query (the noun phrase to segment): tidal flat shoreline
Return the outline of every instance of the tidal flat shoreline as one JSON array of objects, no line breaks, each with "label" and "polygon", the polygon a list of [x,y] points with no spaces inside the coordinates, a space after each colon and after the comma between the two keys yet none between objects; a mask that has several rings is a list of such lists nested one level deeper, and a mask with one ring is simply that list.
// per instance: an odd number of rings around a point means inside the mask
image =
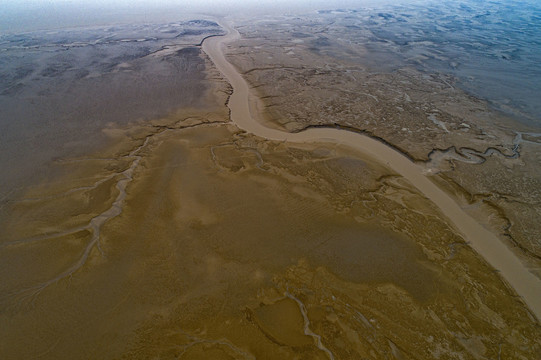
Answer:
[{"label": "tidal flat shoreline", "polygon": [[[328,138],[326,129],[293,134],[260,126],[251,116],[264,106],[250,91],[239,75],[229,84],[211,58],[199,49],[208,88],[200,108],[184,108],[165,116],[133,124],[108,127],[111,146],[85,157],[65,158],[56,165],[64,168],[63,181],[35,186],[14,202],[3,215],[4,232],[0,248],[1,274],[0,355],[5,358],[149,358],[336,359],[371,358],[500,357],[534,358],[541,352],[539,322],[495,269],[484,261],[417,188],[400,173],[406,159],[379,143],[375,147],[389,154],[389,165],[376,160],[381,154],[366,157],[350,147],[357,144],[358,134],[341,132],[341,144]],[[69,229],[85,226],[114,206],[122,195],[122,211],[103,223],[93,247],[94,228],[68,233]],[[241,129],[250,125],[279,138],[267,139]],[[90,249],[81,267],[70,275],[57,279],[86,253]],[[131,177],[124,194],[117,187],[127,170]],[[216,37],[203,42],[203,50],[222,41]],[[237,118],[238,104],[249,118]],[[289,140],[305,136],[300,143]]]}]

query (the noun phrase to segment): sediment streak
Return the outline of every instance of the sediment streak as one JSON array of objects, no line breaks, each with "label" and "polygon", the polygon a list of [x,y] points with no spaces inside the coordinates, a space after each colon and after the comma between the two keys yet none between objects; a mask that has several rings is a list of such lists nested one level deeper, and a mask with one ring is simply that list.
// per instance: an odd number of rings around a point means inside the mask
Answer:
[{"label": "sediment streak", "polygon": [[231,63],[227,61],[222,50],[223,46],[240,38],[239,32],[227,24],[221,24],[228,31],[225,36],[208,38],[204,41],[202,48],[216,66],[229,81],[233,89],[229,102],[231,121],[241,129],[260,137],[272,140],[300,143],[309,142],[327,142],[346,146],[360,152],[362,156],[371,158],[386,165],[412,183],[423,195],[434,203],[452,226],[467,240],[472,247],[492,265],[523,299],[537,318],[541,320],[541,280],[532,274],[510,249],[494,234],[485,228],[465,212],[454,200],[427,177],[424,168],[416,164],[402,154],[382,143],[365,135],[336,129],[322,128],[311,128],[296,134],[266,127],[258,118],[261,114],[251,109],[258,109],[258,99],[252,94],[246,81]]},{"label": "sediment streak", "polygon": [[326,353],[330,360],[335,360],[333,353],[326,347],[322,344],[321,336],[313,332],[310,328],[310,322],[308,318],[307,311],[305,305],[296,297],[287,291],[286,291],[284,295],[289,298],[295,301],[299,307],[304,320],[304,327],[303,325],[304,334],[313,338],[315,342],[317,348]]}]

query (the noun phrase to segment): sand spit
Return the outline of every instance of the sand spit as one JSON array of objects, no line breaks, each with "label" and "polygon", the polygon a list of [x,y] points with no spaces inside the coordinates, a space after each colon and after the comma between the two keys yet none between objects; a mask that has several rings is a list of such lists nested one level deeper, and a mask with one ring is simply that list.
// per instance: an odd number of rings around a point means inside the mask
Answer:
[{"label": "sand spit", "polygon": [[316,128],[297,133],[289,133],[264,126],[254,118],[260,115],[250,110],[257,107],[257,101],[251,92],[247,83],[231,63],[226,60],[222,50],[222,46],[240,38],[240,34],[231,25],[223,24],[229,33],[225,36],[209,38],[203,44],[203,49],[230,82],[233,88],[233,93],[228,104],[231,111],[231,119],[239,128],[256,135],[270,140],[302,143],[303,142],[328,142],[340,144],[362,152],[364,156],[368,156],[385,164],[408,180],[425,196],[432,201],[449,220],[453,227],[462,234],[472,247],[488,261],[508,282],[524,300],[539,320],[541,317],[541,280],[534,276],[508,248],[502,243],[498,237],[486,229],[470,216],[448,195],[423,174],[423,168],[412,162],[401,154],[381,143],[367,136],[334,129]]}]

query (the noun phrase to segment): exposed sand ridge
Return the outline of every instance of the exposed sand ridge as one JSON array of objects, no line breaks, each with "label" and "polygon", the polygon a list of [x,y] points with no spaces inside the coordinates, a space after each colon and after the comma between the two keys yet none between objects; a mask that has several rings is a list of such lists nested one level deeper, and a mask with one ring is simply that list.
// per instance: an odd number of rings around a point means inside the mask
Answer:
[{"label": "exposed sand ridge", "polygon": [[385,164],[408,180],[426,197],[432,201],[449,220],[453,227],[462,234],[472,247],[488,261],[501,274],[523,299],[538,319],[541,319],[541,283],[501,241],[496,235],[486,229],[465,212],[456,202],[425,175],[425,169],[390,147],[366,135],[336,129],[322,128],[313,128],[297,133],[290,133],[267,127],[256,119],[260,114],[252,110],[258,108],[256,98],[251,92],[247,83],[233,65],[227,61],[222,51],[222,45],[240,39],[240,34],[233,27],[222,23],[228,32],[226,36],[209,38],[205,40],[202,47],[217,67],[229,81],[234,89],[228,104],[231,111],[231,119],[240,129],[271,140],[297,142],[330,142],[350,147],[373,159]]}]

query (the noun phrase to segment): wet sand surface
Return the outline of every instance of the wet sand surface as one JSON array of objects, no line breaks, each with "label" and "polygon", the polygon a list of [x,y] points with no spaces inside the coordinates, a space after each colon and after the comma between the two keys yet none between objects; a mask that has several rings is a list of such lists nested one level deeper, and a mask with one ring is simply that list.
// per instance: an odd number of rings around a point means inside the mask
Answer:
[{"label": "wet sand surface", "polygon": [[[321,358],[389,357],[393,353],[431,359],[435,354],[460,353],[472,358],[499,353],[529,357],[538,352],[538,324],[497,274],[438,216],[430,202],[396,174],[341,147],[326,144],[288,145],[247,135],[228,123],[203,124],[182,130],[170,130],[128,142],[141,158],[127,187],[122,212],[102,225],[99,240],[81,263],[94,234],[86,229],[63,235],[53,234],[83,225],[104,209],[96,206],[81,215],[81,204],[91,200],[118,198],[115,183],[63,196],[56,205],[63,213],[52,213],[48,200],[13,207],[21,228],[10,233],[26,233],[27,240],[2,244],[2,265],[2,323],[2,357],[97,358]],[[82,223],[68,224],[52,220],[54,215]],[[34,222],[47,220],[47,230]],[[64,272],[75,266],[79,268],[69,276]],[[33,233],[51,235],[32,239]]]},{"label": "wet sand surface", "polygon": [[[25,190],[22,196],[6,204],[1,217],[3,231],[0,246],[0,358],[143,359],[330,359],[537,358],[541,353],[539,324],[512,287],[468,245],[455,221],[449,222],[434,203],[400,165],[409,160],[396,153],[383,162],[375,160],[386,153],[362,153],[344,138],[337,142],[325,128],[296,134],[263,128],[265,133],[243,131],[245,125],[261,127],[250,119],[237,124],[236,106],[242,106],[249,113],[248,103],[232,78],[233,91],[211,61],[205,61],[206,80],[212,85],[202,101],[209,105],[205,108],[183,108],[171,114],[135,124],[110,126],[107,130],[111,145],[83,156],[67,156],[55,163],[58,181],[42,183]],[[301,142],[284,141],[283,136],[301,138]],[[252,110],[262,106],[252,97]]]}]

